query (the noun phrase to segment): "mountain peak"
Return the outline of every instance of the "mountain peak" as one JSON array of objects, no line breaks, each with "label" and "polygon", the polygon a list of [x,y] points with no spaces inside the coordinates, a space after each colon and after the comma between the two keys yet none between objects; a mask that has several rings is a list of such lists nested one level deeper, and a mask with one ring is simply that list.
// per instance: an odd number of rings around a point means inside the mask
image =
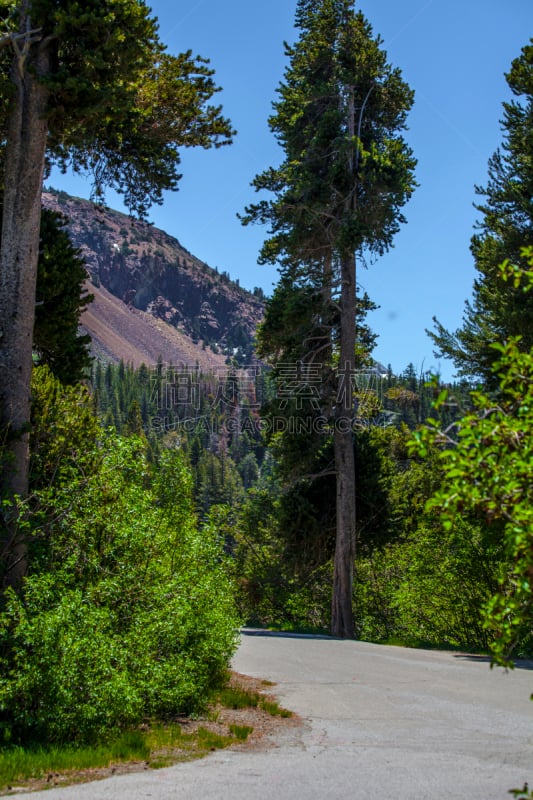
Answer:
[{"label": "mountain peak", "polygon": [[253,339],[264,308],[261,299],[232,282],[226,273],[220,274],[189,252],[177,239],[147,222],[136,220],[123,213],[98,206],[89,201],[71,196],[64,192],[49,189],[43,193],[43,206],[67,216],[69,235],[85,260],[90,283],[89,288],[96,298],[82,318],[83,325],[92,338],[94,353],[114,362],[122,359],[135,365],[155,363],[160,356],[164,363],[195,365],[208,369],[231,362],[250,363],[253,359]]}]

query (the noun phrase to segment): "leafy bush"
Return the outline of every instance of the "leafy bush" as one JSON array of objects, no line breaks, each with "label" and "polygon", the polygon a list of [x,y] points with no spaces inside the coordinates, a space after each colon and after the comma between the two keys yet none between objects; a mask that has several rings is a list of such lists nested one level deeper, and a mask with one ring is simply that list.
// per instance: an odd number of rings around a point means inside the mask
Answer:
[{"label": "leafy bush", "polygon": [[389,640],[398,636],[398,613],[394,603],[394,597],[401,580],[400,570],[398,562],[399,547],[392,545],[386,545],[356,559],[354,590],[354,606],[357,636],[360,640],[379,642]]},{"label": "leafy bush", "polygon": [[403,546],[399,554],[402,579],[395,598],[395,604],[399,617],[399,627],[404,629],[407,639],[437,645],[442,644],[485,651],[490,642],[482,623],[481,609],[495,589],[500,565],[503,556],[496,543],[491,542],[487,530],[458,519],[452,530],[445,530],[439,525],[422,524],[415,533]]},{"label": "leafy bush", "polygon": [[[412,448],[422,454],[436,444],[440,446],[440,462],[444,477],[441,485],[431,501],[431,506],[439,511],[446,529],[452,529],[465,510],[484,518],[487,526],[501,526],[507,566],[500,573],[500,586],[495,588],[489,601],[485,605],[485,627],[491,631],[493,657],[497,663],[508,666],[512,664],[511,656],[531,648],[533,600],[532,581],[533,567],[533,350],[523,352],[520,337],[513,337],[504,344],[494,344],[495,358],[493,370],[499,382],[498,389],[493,392],[477,391],[472,394],[473,410],[461,419],[454,430],[441,430],[436,420],[430,421],[430,426],[418,433]],[[528,259],[529,269],[520,269],[507,262],[501,265],[502,279],[511,281],[524,292],[533,291],[533,248],[522,250],[522,257]],[[443,392],[438,402],[446,402],[447,393]]]},{"label": "leafy bush", "polygon": [[142,713],[141,700],[126,671],[126,648],[114,629],[111,610],[88,602],[80,590],[71,589],[58,599],[51,576],[35,576],[28,581],[23,599],[9,596],[6,611],[1,617],[0,635],[4,653],[0,683],[1,722],[5,741],[88,741],[104,735],[106,731],[135,722]]},{"label": "leafy bush", "polygon": [[498,537],[486,529],[458,519],[452,530],[447,530],[435,521],[426,518],[405,540],[382,549],[358,560],[355,599],[357,617],[360,621],[359,637],[376,641],[395,639],[413,645],[449,646],[480,650],[487,650],[490,641],[482,619],[482,608],[497,587],[503,552]]},{"label": "leafy bush", "polygon": [[[98,442],[87,437],[87,447],[97,451],[91,474],[66,470],[69,480],[36,493],[40,527],[32,533],[40,541],[39,556],[19,595],[7,592],[0,618],[0,741],[21,741],[88,742],[113,734],[147,717],[167,718],[202,707],[213,688],[223,681],[235,646],[238,621],[234,607],[232,585],[218,537],[206,527],[200,535],[192,509],[190,474],[180,451],[165,451],[157,467],[148,463],[142,438],[121,438],[109,433]],[[59,475],[66,469],[64,460],[74,456],[65,450],[57,463]],[[56,458],[56,440],[46,450]]]}]

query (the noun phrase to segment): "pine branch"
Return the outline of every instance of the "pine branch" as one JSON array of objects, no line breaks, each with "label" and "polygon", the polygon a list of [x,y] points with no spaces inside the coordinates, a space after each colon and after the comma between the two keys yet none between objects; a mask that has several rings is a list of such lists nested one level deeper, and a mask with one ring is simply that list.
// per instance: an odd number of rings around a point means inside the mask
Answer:
[{"label": "pine branch", "polygon": [[29,30],[23,33],[10,33],[0,38],[0,50],[8,46],[12,46],[16,56],[19,75],[22,78],[24,74],[26,63],[30,48],[34,44],[41,41],[42,28]]}]

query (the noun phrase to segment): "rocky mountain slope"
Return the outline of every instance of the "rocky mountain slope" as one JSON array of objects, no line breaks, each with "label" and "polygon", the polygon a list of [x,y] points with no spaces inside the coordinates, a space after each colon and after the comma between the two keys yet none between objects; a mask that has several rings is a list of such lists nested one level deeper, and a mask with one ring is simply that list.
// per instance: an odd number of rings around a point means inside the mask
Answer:
[{"label": "rocky mountain slope", "polygon": [[160,355],[165,363],[199,365],[204,369],[224,364],[228,357],[236,358],[243,364],[252,359],[252,341],[263,312],[262,298],[239,287],[225,273],[219,274],[184,248],[178,240],[150,224],[133,219],[119,212],[96,207],[90,202],[51,189],[43,194],[43,205],[65,215],[69,219],[68,228],[72,241],[81,251],[86,263],[90,282],[89,288],[95,299],[82,318],[83,327],[92,336],[94,353],[115,361],[122,359],[137,365],[154,363]]}]

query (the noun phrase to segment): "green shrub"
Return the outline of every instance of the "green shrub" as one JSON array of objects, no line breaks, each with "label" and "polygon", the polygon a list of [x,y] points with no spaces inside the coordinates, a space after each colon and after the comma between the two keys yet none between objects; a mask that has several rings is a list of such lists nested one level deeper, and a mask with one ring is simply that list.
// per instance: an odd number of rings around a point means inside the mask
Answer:
[{"label": "green shrub", "polygon": [[[132,684],[126,668],[126,649],[114,629],[111,610],[89,603],[78,588],[69,590],[60,598],[56,598],[52,576],[35,576],[28,580],[23,598],[9,597],[0,632],[4,649],[9,636],[10,653],[3,660],[0,682],[1,721],[4,741],[89,741],[137,721],[142,713],[142,703],[138,690]],[[47,600],[51,600],[52,606],[47,609]]]},{"label": "green shrub", "polygon": [[358,638],[365,641],[379,642],[389,640],[398,635],[398,613],[394,602],[395,594],[401,579],[401,573],[398,563],[399,545],[388,545],[372,550],[368,555],[357,558],[356,562],[354,586],[354,607]]},{"label": "green shrub", "polygon": [[458,517],[452,529],[448,530],[437,524],[423,523],[401,548],[399,562],[402,578],[395,597],[395,605],[398,611],[399,627],[405,630],[406,639],[425,643],[481,650],[488,650],[490,640],[482,621],[482,609],[497,586],[500,564],[504,557],[496,541],[492,541],[492,532],[485,527],[472,525]]},{"label": "green shrub", "polygon": [[427,517],[405,540],[388,546],[358,560],[356,572],[355,603],[360,638],[375,641],[397,640],[414,645],[449,646],[480,650],[488,649],[490,641],[482,619],[482,609],[497,586],[503,554],[497,533],[457,518],[453,528],[448,530]]},{"label": "green shrub", "polygon": [[[180,451],[165,452],[157,466],[148,463],[143,439],[100,434],[100,442],[87,441],[87,447],[97,448],[99,459],[92,460],[93,472],[86,475],[67,470],[69,480],[36,493],[39,527],[32,532],[41,545],[20,595],[6,594],[0,620],[0,742],[88,742],[107,737],[148,717],[167,718],[203,707],[212,689],[223,682],[236,642],[237,619],[233,599],[234,591],[217,533],[207,528],[199,533],[192,507],[190,474]],[[52,442],[48,450],[55,453],[57,443]]]}]

